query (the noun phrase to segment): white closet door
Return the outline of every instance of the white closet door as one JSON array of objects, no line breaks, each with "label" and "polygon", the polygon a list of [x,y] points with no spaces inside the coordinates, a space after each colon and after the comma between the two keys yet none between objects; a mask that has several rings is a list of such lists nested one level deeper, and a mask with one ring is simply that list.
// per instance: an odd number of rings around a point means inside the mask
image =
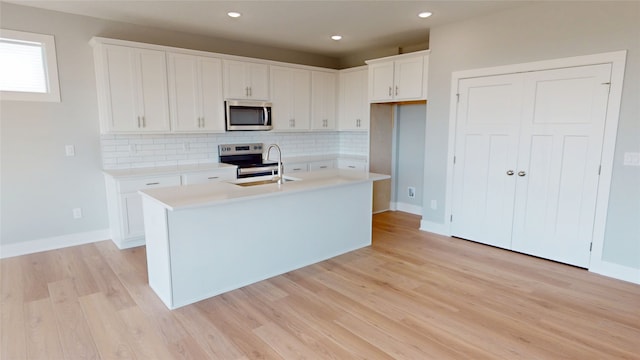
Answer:
[{"label": "white closet door", "polygon": [[525,75],[525,89],[517,174],[516,196],[512,246],[513,250],[582,267],[588,267],[589,261],[604,127],[608,98],[611,64],[598,65],[534,72]]},{"label": "white closet door", "polygon": [[455,151],[456,161],[454,166],[452,222],[451,235],[503,248],[511,248],[511,238],[516,175],[511,172],[516,170],[518,144],[518,131],[520,124],[522,96],[522,74],[466,79],[461,80],[459,84],[459,96]]}]

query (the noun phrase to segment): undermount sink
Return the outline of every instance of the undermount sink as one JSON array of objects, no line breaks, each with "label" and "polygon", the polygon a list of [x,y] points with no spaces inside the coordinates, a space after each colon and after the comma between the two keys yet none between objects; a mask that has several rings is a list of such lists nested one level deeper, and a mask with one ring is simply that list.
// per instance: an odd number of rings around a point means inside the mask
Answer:
[{"label": "undermount sink", "polygon": [[[278,182],[278,178],[269,178],[267,179],[263,179],[251,181],[234,182],[235,185],[246,187],[253,186],[270,184],[274,184]],[[289,177],[284,177],[283,179],[283,183],[286,182],[299,181],[300,179]]]}]

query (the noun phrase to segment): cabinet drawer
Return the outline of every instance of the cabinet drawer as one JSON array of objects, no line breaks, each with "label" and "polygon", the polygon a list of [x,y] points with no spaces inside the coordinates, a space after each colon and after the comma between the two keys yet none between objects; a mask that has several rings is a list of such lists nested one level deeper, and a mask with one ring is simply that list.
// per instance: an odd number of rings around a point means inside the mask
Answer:
[{"label": "cabinet drawer", "polygon": [[309,169],[310,171],[314,171],[330,169],[334,168],[334,162],[331,160],[327,160],[325,161],[318,161],[310,162],[309,165]]},{"label": "cabinet drawer", "polygon": [[228,180],[232,180],[236,178],[236,173],[235,169],[231,171],[211,171],[207,172],[187,173],[183,175],[182,182],[183,185],[198,184]]},{"label": "cabinet drawer", "polygon": [[152,188],[172,186],[177,186],[181,185],[181,177],[178,175],[172,175],[170,176],[161,176],[119,181],[119,189],[120,193],[134,192],[140,190]]},{"label": "cabinet drawer", "polygon": [[297,173],[304,172],[308,172],[308,164],[306,163],[286,163],[284,164],[283,165],[283,172],[286,174]]},{"label": "cabinet drawer", "polygon": [[339,159],[338,162],[338,168],[341,169],[353,170],[362,171],[367,171],[367,165],[365,161],[361,161],[344,159]]}]

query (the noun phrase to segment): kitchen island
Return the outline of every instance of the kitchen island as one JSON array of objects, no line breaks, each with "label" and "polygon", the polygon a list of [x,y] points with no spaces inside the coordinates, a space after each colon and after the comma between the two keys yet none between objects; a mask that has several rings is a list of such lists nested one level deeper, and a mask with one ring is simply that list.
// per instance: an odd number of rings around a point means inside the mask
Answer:
[{"label": "kitchen island", "polygon": [[246,181],[270,180],[257,178],[224,182],[142,190],[149,284],[169,309],[175,309],[265,279],[342,254],[371,244],[372,181],[387,179],[387,175],[345,170],[327,170],[298,174],[283,184],[271,183],[247,186]]}]

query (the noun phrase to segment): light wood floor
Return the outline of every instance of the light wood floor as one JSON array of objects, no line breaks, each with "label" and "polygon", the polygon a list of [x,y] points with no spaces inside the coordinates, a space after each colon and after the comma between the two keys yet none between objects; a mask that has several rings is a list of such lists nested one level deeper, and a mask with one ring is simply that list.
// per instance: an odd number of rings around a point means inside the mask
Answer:
[{"label": "light wood floor", "polygon": [[173,311],[168,311],[147,285],[145,247],[120,251],[109,241],[1,260],[1,359],[205,359],[576,359],[640,359],[640,286],[599,276],[579,269],[470,242],[418,231],[419,217],[398,212],[374,215],[374,245]]}]

